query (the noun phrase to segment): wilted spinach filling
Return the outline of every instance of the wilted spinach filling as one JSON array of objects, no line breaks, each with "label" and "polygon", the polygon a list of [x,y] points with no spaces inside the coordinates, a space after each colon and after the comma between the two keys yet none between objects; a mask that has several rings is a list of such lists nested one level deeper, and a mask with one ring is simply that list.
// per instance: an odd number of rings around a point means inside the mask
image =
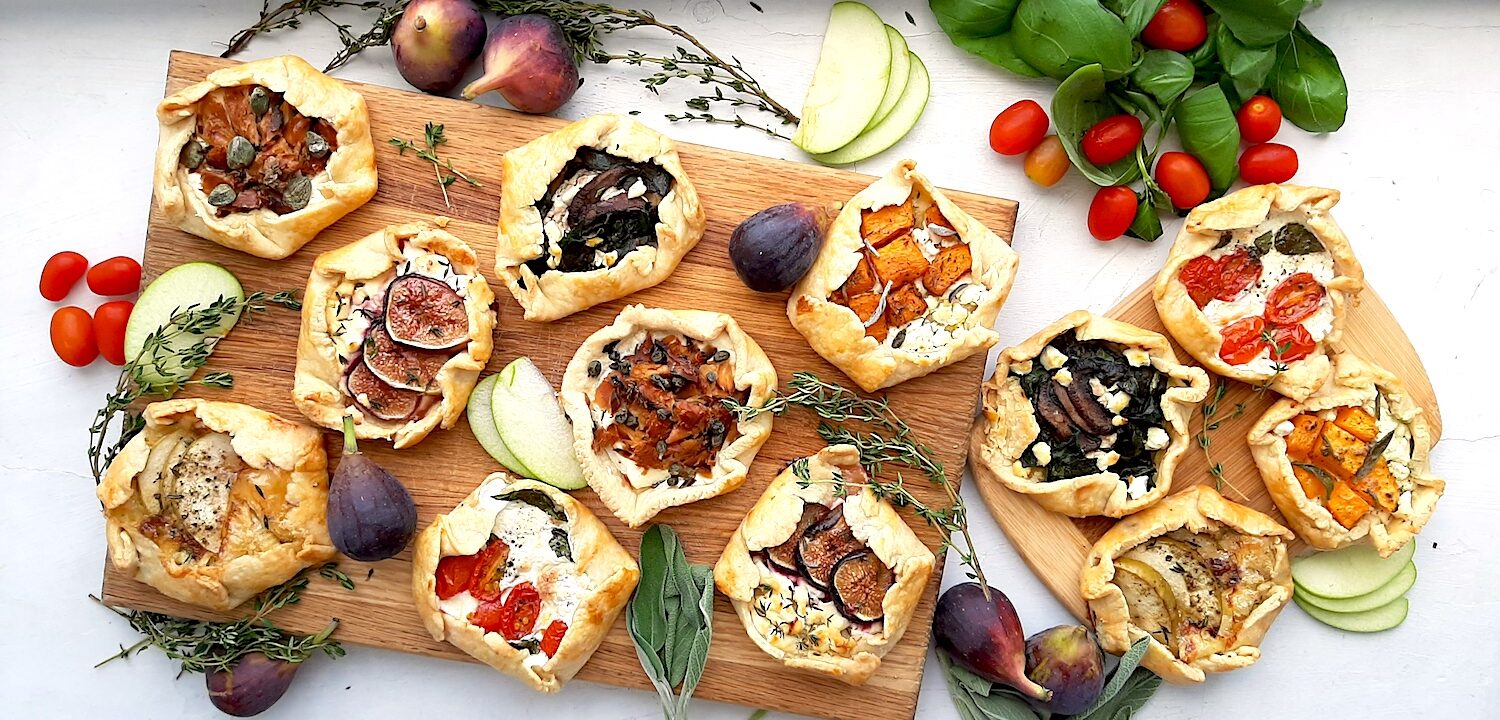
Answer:
[{"label": "wilted spinach filling", "polygon": [[[545,229],[549,215],[555,217],[554,196],[581,172],[593,174],[567,201],[566,225],[560,238],[545,238],[543,255],[525,263],[538,276],[550,271],[581,272],[608,267],[639,247],[657,245],[656,225],[659,221],[659,203],[672,190],[674,178],[655,162],[637,162],[584,146],[555,177],[544,194],[535,204]],[[629,191],[638,181],[644,190],[632,197]],[[611,254],[613,262],[602,262],[600,258]],[[561,254],[553,255],[554,244]]]}]

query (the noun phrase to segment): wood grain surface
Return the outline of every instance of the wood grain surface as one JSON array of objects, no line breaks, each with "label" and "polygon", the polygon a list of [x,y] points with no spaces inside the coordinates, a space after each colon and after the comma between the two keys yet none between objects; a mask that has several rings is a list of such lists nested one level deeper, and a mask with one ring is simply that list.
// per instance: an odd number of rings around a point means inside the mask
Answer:
[{"label": "wood grain surface", "polygon": [[[815,354],[785,319],[785,294],[755,294],[738,282],[725,253],[730,232],[742,218],[769,205],[785,201],[842,202],[873,180],[868,176],[692,145],[680,145],[683,164],[703,200],[709,222],[704,238],[664,284],[549,324],[529,323],[492,272],[499,195],[498,158],[505,151],[564,125],[564,121],[352,82],[368,102],[380,176],[377,196],[288,259],[275,263],[232,251],[165,225],[153,205],[143,265],[148,279],[181,262],[207,259],[233,270],[248,290],[302,289],[315,255],[353,241],[388,224],[442,215],[454,220],[447,229],[476,248],[499,303],[496,349],[487,371],[494,372],[519,355],[530,356],[555,385],[581,339],[608,323],[626,303],[729,312],[766,351],[783,381],[801,369],[853,385]],[[942,555],[908,632],[866,686],[857,689],[819,676],[784,669],[750,642],[723,596],[716,600],[715,639],[697,697],[830,718],[890,720],[913,717],[922,675],[935,596],[941,577]],[[316,632],[333,616],[342,621],[336,637],[347,642],[462,660],[471,658],[446,643],[431,640],[411,607],[409,552],[374,565],[343,560],[339,566],[358,582],[354,592],[315,577],[302,603],[277,614],[276,621],[293,632]],[[208,367],[235,374],[234,389],[182,393],[249,403],[291,419],[302,419],[290,400],[298,320],[295,312],[276,308],[244,320],[218,348]],[[742,488],[725,496],[667,510],[655,518],[680,531],[692,562],[712,563],[769,480],[788,462],[820,448],[813,416],[796,409],[780,419]],[[365,443],[361,449],[406,482],[416,502],[422,526],[452,507],[498,465],[479,447],[464,421],[398,453],[383,444]],[[957,478],[965,462],[966,438],[985,362],[982,353],[928,377],[905,383],[890,391],[891,406],[915,428]],[[443,122],[449,142],[440,153],[483,185],[476,189],[459,182],[448,188],[454,206],[445,207],[429,163],[401,155],[385,141],[396,136],[420,143],[426,121]],[[578,677],[583,680],[639,688],[649,687],[621,620]],[[103,599],[112,605],[204,618],[224,617],[169,600],[105,564]],[[952,192],[953,200],[1010,242],[1017,208],[1013,201]],[[170,59],[166,90],[172,92],[231,62],[177,51]],[[641,535],[616,520],[589,490],[577,493],[634,555]],[[902,515],[930,548],[939,549],[938,533],[907,511]],[[924,484],[912,484],[924,502],[942,503],[941,490]],[[326,434],[331,460],[337,456],[337,438]]]},{"label": "wood grain surface", "polygon": [[[1048,511],[1025,496],[999,484],[975,481],[982,499],[1026,563],[1060,601],[1080,620],[1087,621],[1087,609],[1079,589],[1079,575],[1091,546],[1116,522],[1108,517],[1076,519]],[[1245,440],[1253,424],[1281,396],[1241,383],[1210,375],[1212,382],[1229,384],[1215,417],[1224,419],[1211,433],[1207,453],[1194,441],[1173,474],[1173,492],[1216,482],[1209,472],[1212,463],[1223,464],[1222,495],[1268,514],[1282,523],[1282,517],[1268,494]],[[1434,443],[1441,435],[1441,419],[1434,391],[1416,350],[1375,291],[1367,288],[1347,317],[1343,341],[1355,354],[1370,360],[1401,377],[1430,424]],[[1152,282],[1145,283],[1105,314],[1170,337],[1160,320],[1152,296]],[[1191,418],[1190,429],[1195,438],[1205,421],[1200,408]],[[1180,361],[1192,362],[1191,356],[1173,340],[1172,347]],[[1308,549],[1298,540],[1291,549],[1294,556]]]}]

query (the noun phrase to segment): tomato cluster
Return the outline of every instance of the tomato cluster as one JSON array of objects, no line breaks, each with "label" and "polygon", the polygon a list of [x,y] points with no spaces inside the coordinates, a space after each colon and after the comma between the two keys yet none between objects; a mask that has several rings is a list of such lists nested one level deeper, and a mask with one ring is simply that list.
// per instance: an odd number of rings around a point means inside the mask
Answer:
[{"label": "tomato cluster", "polygon": [[[125,328],[134,305],[130,301],[116,300],[100,304],[92,316],[81,307],[67,306],[55,311],[50,323],[49,335],[55,352],[65,363],[77,367],[87,366],[102,354],[109,363],[122,366],[125,362],[124,343]],[[94,294],[102,296],[117,296],[135,293],[140,287],[142,269],[140,264],[132,258],[122,256],[108,259],[90,268],[84,255],[70,251],[63,251],[54,255],[44,264],[39,283],[40,294],[49,301],[58,302],[66,298],[81,278],[86,280],[86,285]]]},{"label": "tomato cluster", "polygon": [[[531,582],[521,582],[505,590],[502,585],[511,548],[504,541],[493,537],[476,555],[443,557],[435,570],[435,591],[440,600],[447,600],[467,591],[479,603],[466,619],[487,632],[494,632],[511,641],[520,640],[534,631],[541,611],[541,595]],[[556,653],[567,630],[567,623],[556,619],[544,630],[539,648],[550,657]]]},{"label": "tomato cluster", "polygon": [[[1234,366],[1248,362],[1270,349],[1272,360],[1290,362],[1308,356],[1317,344],[1301,322],[1312,316],[1320,305],[1326,290],[1309,272],[1297,272],[1281,281],[1268,294],[1263,315],[1241,318],[1220,331],[1223,338],[1219,353],[1220,358]],[[1240,249],[1216,259],[1205,255],[1191,259],[1180,269],[1178,277],[1197,306],[1203,309],[1211,300],[1232,301],[1260,281],[1263,269],[1260,260],[1246,249]]]}]

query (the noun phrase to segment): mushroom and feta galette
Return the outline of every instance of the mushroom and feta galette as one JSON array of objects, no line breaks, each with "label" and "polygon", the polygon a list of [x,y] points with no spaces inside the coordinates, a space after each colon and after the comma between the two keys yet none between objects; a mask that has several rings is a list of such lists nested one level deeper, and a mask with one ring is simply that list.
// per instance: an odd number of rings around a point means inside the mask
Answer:
[{"label": "mushroom and feta galette", "polygon": [[764,651],[789,667],[825,674],[851,684],[862,684],[878,669],[882,658],[903,636],[934,565],[934,556],[890,506],[870,489],[856,490],[867,479],[855,447],[837,444],[793,462],[774,479],[730,539],[714,570],[716,585],[730,599],[750,638]]},{"label": "mushroom and feta galette", "polygon": [[1080,310],[1066,315],[1021,344],[1001,351],[992,378],[983,386],[983,410],[971,433],[970,454],[973,471],[980,482],[998,482],[1030,497],[1049,510],[1076,517],[1101,515],[1119,518],[1157,501],[1169,491],[1175,466],[1189,444],[1188,422],[1196,405],[1206,397],[1209,381],[1204,370],[1180,364],[1165,337],[1135,326]]},{"label": "mushroom and feta galette", "polygon": [[1282,395],[1301,401],[1319,389],[1332,371],[1325,345],[1339,342],[1347,309],[1363,288],[1363,272],[1348,241],[1329,213],[1340,197],[1336,190],[1289,185],[1251,186],[1191,210],[1155,284],[1153,296],[1162,322],[1181,345],[1206,368],[1219,375],[1251,384],[1268,385]]},{"label": "mushroom and feta galette", "polygon": [[415,539],[412,572],[413,597],[421,620],[434,639],[449,642],[475,658],[541,692],[556,692],[586,664],[631,596],[640,574],[635,562],[590,510],[563,492],[546,484],[495,472],[448,514],[439,516]]},{"label": "mushroom and feta galette", "polygon": [[317,425],[338,430],[345,415],[354,415],[356,438],[390,440],[399,449],[416,444],[437,426],[450,427],[464,412],[467,400],[492,350],[492,332],[496,317],[490,288],[478,269],[476,255],[465,243],[445,231],[419,222],[387,227],[349,245],[320,255],[314,263],[304,298],[293,398],[299,410]]},{"label": "mushroom and feta galette", "polygon": [[702,235],[706,221],[695,190],[685,174],[672,141],[630,117],[606,114],[588,117],[503,154],[502,181],[496,272],[522,307],[527,320],[550,321],[657,284],[666,279]]},{"label": "mushroom and feta galette", "polygon": [[366,202],[376,193],[377,174],[365,100],[356,92],[320,72],[299,57],[289,55],[240,64],[214,71],[203,81],[167,96],[157,108],[160,130],[154,175],[156,201],[167,221],[192,234],[259,257],[278,260],[293,253],[328,226]]},{"label": "mushroom and feta galette", "polygon": [[1253,427],[1246,440],[1271,496],[1298,536],[1316,548],[1333,549],[1349,545],[1367,536],[1382,556],[1390,556],[1417,535],[1433,513],[1446,484],[1431,474],[1427,459],[1433,440],[1427,421],[1402,382],[1393,374],[1345,351],[1334,358],[1335,375],[1327,386],[1301,404],[1284,399],[1271,406]]},{"label": "mushroom and feta galette", "polygon": [[790,321],[816,351],[868,392],[925,375],[998,343],[999,336],[991,327],[1014,279],[1019,257],[1003,240],[957,206],[915,169],[915,161],[903,160],[886,175],[853,197],[833,222],[818,258],[789,296],[787,310]]},{"label": "mushroom and feta galette", "polygon": [[215,610],[230,610],[270,587],[283,583],[305,568],[335,556],[325,521],[328,485],[326,453],[318,431],[243,404],[179,398],[151,404],[143,412],[144,427],[113,460],[96,490],[106,521],[106,536],[113,565],[175,600]]},{"label": "mushroom and feta galette", "polygon": [[728,399],[750,407],[762,407],[777,386],[777,374],[763,351],[728,315],[700,310],[670,310],[630,305],[611,324],[587,338],[567,366],[562,382],[561,403],[572,424],[575,452],[588,483],[617,517],[636,528],[664,509],[727,493],[742,485],[752,460],[771,432],[773,418],[771,412],[740,420],[722,401]]},{"label": "mushroom and feta galette", "polygon": [[1118,521],[1093,547],[1082,572],[1081,588],[1102,647],[1111,654],[1123,654],[1141,637],[1151,638],[1142,665],[1173,684],[1203,682],[1206,673],[1226,672],[1253,664],[1260,656],[1258,644],[1294,591],[1286,542],[1293,534],[1262,513],[1227,500],[1207,486],[1197,486],[1166,498],[1151,507]]}]

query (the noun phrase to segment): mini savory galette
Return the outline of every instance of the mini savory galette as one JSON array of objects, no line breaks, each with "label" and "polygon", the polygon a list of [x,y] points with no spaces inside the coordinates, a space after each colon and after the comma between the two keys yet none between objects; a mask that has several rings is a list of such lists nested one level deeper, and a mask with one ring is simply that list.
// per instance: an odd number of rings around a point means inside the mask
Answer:
[{"label": "mini savory galette", "polygon": [[448,428],[464,413],[466,401],[491,353],[495,315],[492,292],[478,269],[476,254],[462,241],[443,230],[419,222],[390,226],[341,248],[320,255],[314,262],[304,299],[293,396],[298,409],[318,426],[338,430],[345,415],[354,415],[356,438],[391,440],[397,449],[416,444],[438,425]]},{"label": "mini savory galette", "polygon": [[994,345],[1000,337],[991,328],[1014,280],[1019,258],[1007,243],[953,203],[915,169],[915,161],[903,160],[886,175],[853,197],[833,222],[817,260],[790,295],[787,310],[790,321],[815,351],[869,392],[928,374]]},{"label": "mini savory galette", "polygon": [[156,111],[161,126],[154,173],[155,199],[167,221],[187,232],[258,257],[280,259],[290,255],[331,224],[368,201],[376,192],[377,176],[366,105],[361,95],[318,71],[299,57],[287,55],[227,67],[209,74],[205,80],[165,97]]},{"label": "mini savory galette", "polygon": [[575,451],[587,481],[612,512],[631,527],[639,527],[663,509],[721,495],[741,486],[751,463],[772,429],[772,413],[741,420],[722,402],[727,399],[749,407],[760,407],[770,398],[777,384],[776,372],[760,347],[727,315],[699,310],[669,310],[630,305],[609,325],[586,339],[568,365],[562,381],[561,401],[573,428]]},{"label": "mini savory galette", "polygon": [[414,600],[420,619],[434,639],[449,642],[475,658],[541,692],[555,692],[577,673],[598,647],[635,588],[640,573],[635,562],[587,508],[563,492],[545,484],[495,472],[449,513],[438,517],[415,539],[412,572]]},{"label": "mini savory galette", "polygon": [[1251,384],[1264,385],[1294,400],[1303,400],[1318,389],[1332,372],[1325,345],[1339,341],[1347,309],[1363,288],[1363,272],[1345,236],[1328,212],[1340,199],[1336,190],[1289,185],[1258,185],[1241,190],[1191,210],[1155,284],[1154,298],[1162,322],[1184,348],[1213,373]]},{"label": "mini savory galette", "polygon": [[1181,365],[1165,337],[1126,323],[1080,310],[1066,315],[1021,344],[1001,351],[992,377],[983,387],[983,411],[972,432],[970,453],[974,475],[982,482],[999,482],[1014,491],[1028,495],[1049,510],[1076,517],[1101,515],[1119,518],[1157,501],[1169,491],[1175,466],[1189,444],[1188,422],[1196,405],[1204,399],[1210,382],[1202,369]]},{"label": "mini savory galette", "polygon": [[635,120],[621,115],[605,114],[588,117],[505,153],[502,159],[502,184],[496,271],[524,310],[525,320],[550,321],[663,282],[701,237],[706,221],[695,190],[682,168],[673,141]]},{"label": "mini savory galette", "polygon": [[319,431],[247,405],[196,399],[176,399],[151,404],[143,411],[144,426],[111,463],[96,490],[106,521],[106,536],[113,565],[175,600],[214,610],[232,609],[264,590],[289,580],[306,567],[331,559],[335,554],[325,522],[328,486],[327,461]]},{"label": "mini savory galette", "polygon": [[1287,545],[1293,534],[1268,516],[1227,500],[1207,486],[1198,486],[1168,497],[1147,509],[1120,520],[1094,545],[1082,573],[1081,588],[1102,648],[1111,653],[1121,655],[1142,637],[1151,638],[1142,665],[1173,684],[1203,682],[1206,673],[1226,672],[1253,664],[1260,656],[1258,644],[1293,592]]},{"label": "mini savory galette", "polygon": [[1246,440],[1271,496],[1298,536],[1314,547],[1325,549],[1341,548],[1367,536],[1382,556],[1389,556],[1415,537],[1430,518],[1446,484],[1431,474],[1427,459],[1433,440],[1423,414],[1399,379],[1391,373],[1349,353],[1340,353],[1334,360],[1335,374],[1330,384],[1301,404],[1285,399],[1270,407],[1251,430]]},{"label": "mini savory galette", "polygon": [[732,536],[714,570],[717,589],[729,597],[750,638],[767,653],[789,667],[825,674],[856,686],[865,682],[878,668],[882,658],[902,637],[925,587],[934,564],[934,557],[890,505],[868,489],[856,490],[867,479],[854,446],[836,444],[790,464],[771,483]]}]

